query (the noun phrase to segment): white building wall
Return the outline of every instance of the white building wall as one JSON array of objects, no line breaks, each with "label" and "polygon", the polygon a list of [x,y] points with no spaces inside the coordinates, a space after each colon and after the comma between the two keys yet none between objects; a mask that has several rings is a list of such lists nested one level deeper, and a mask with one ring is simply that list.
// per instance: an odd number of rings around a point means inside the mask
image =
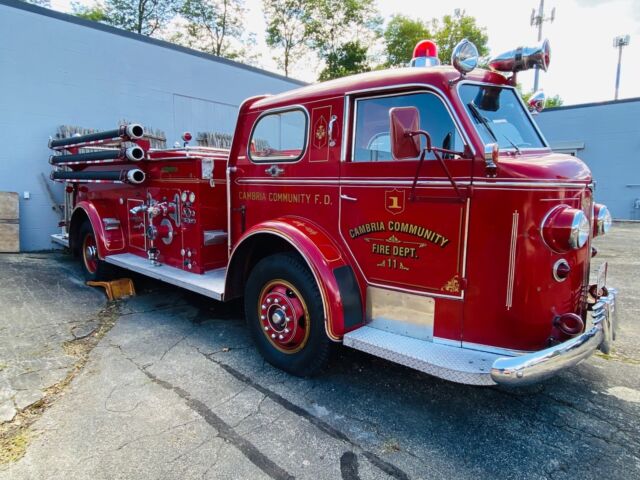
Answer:
[{"label": "white building wall", "polygon": [[[53,210],[40,178],[41,173],[49,175],[47,140],[61,124],[100,129],[113,129],[121,118],[165,131],[170,146],[185,131],[213,131],[233,133],[238,106],[245,98],[262,93],[276,93],[298,87],[300,83],[274,74],[98,24],[12,0],[0,0],[0,191],[20,192],[21,250],[29,251],[53,248],[48,236],[58,231],[58,216]],[[51,183],[60,202],[61,185]],[[22,198],[27,191],[31,194],[29,199]]]}]

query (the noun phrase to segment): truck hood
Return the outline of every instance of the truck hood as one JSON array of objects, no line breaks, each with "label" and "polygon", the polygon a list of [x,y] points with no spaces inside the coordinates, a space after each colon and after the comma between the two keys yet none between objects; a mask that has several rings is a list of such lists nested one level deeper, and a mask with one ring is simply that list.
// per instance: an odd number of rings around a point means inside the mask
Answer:
[{"label": "truck hood", "polygon": [[554,153],[524,153],[520,155],[505,154],[500,156],[498,162],[498,178],[505,179],[511,178],[516,179],[544,180],[577,182],[590,182],[592,178],[591,172],[587,165],[580,159],[570,155]]}]

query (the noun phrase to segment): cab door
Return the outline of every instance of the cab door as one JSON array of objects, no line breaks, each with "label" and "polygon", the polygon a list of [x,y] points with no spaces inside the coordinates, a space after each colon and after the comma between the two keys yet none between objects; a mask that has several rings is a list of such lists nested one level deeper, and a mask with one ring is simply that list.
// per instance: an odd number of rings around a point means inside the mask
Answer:
[{"label": "cab door", "polygon": [[389,110],[394,107],[413,106],[419,109],[421,128],[431,135],[433,145],[452,150],[464,152],[466,143],[447,103],[437,92],[422,90],[407,93],[374,95],[350,99],[351,117],[351,137],[341,165],[339,226],[342,237],[369,286],[385,287],[399,290],[461,299],[464,286],[465,247],[469,201],[467,193],[471,178],[471,159],[452,156],[443,160],[460,189],[460,196],[456,193],[442,166],[432,154],[428,154],[418,172],[418,180],[414,190],[413,181],[419,166],[419,159],[392,160],[389,131]]}]

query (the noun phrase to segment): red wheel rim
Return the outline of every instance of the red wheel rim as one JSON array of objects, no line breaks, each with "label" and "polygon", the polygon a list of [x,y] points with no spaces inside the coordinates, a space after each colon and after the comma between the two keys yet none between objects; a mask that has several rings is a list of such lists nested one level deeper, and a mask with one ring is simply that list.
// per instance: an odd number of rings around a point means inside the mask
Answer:
[{"label": "red wheel rim", "polygon": [[275,348],[284,353],[295,353],[302,349],[308,341],[310,330],[310,319],[307,307],[299,291],[290,283],[284,280],[278,279],[267,283],[261,291],[257,308],[262,330],[268,340]]},{"label": "red wheel rim", "polygon": [[86,268],[89,273],[95,273],[97,270],[98,261],[97,256],[97,247],[94,235],[90,233],[85,236],[82,247],[83,260]]}]

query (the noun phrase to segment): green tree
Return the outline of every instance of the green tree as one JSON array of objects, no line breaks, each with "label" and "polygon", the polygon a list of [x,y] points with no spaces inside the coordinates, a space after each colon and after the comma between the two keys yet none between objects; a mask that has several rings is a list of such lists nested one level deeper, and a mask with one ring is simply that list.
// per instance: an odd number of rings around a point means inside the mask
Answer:
[{"label": "green tree", "polygon": [[466,38],[475,44],[478,50],[480,56],[485,56],[490,52],[487,46],[488,38],[485,28],[477,25],[474,17],[468,15],[462,10],[456,9],[453,15],[445,15],[441,20],[433,19],[430,23],[430,29],[432,33],[432,39],[437,43],[439,51],[439,58],[443,64],[450,64],[453,49],[462,39]]},{"label": "green tree", "polygon": [[412,53],[415,46],[420,40],[427,39],[432,37],[426,24],[420,20],[415,20],[400,14],[392,16],[384,31],[383,36],[385,44],[386,56],[386,66],[404,66],[408,65],[412,57]]},{"label": "green tree", "polygon": [[323,81],[372,70],[368,63],[367,55],[368,47],[357,41],[345,43],[329,54],[326,59],[326,66],[321,72],[318,80]]},{"label": "green tree", "polygon": [[284,70],[285,76],[289,76],[291,67],[302,57],[307,50],[307,46],[312,32],[307,21],[310,9],[310,2],[306,0],[263,0],[265,19],[267,24],[266,33],[266,42],[268,46],[281,50],[282,54],[274,57],[280,68]]},{"label": "green tree", "polygon": [[81,4],[78,2],[72,2],[72,8],[74,15],[84,19],[98,22],[102,22],[107,23],[107,16],[105,11],[100,5],[96,4],[89,6]]},{"label": "green tree", "polygon": [[179,13],[187,22],[186,31],[183,37],[187,46],[197,48],[217,56],[229,58],[238,58],[242,53],[241,49],[236,45],[241,42],[243,31],[243,17],[245,13],[243,0],[185,0],[179,9]]},{"label": "green tree", "polygon": [[152,36],[168,24],[175,16],[175,0],[104,0],[103,4],[95,4],[91,6],[86,6],[74,1],[72,5],[74,14],[85,19],[102,22],[126,30],[147,36]]},{"label": "green tree", "polygon": [[[559,95],[555,95],[546,98],[545,104],[545,108],[549,108],[562,106],[565,103]],[[523,93],[521,84],[517,84],[517,89],[521,95],[526,104],[534,93],[533,91]]]},{"label": "green tree", "polygon": [[[369,68],[367,62],[368,47],[378,37],[381,21],[375,6],[375,0],[309,0],[310,7],[305,16],[304,21],[310,33],[310,45],[326,63],[322,78],[327,79],[359,72]],[[365,60],[361,58],[362,48],[365,52]]]}]

